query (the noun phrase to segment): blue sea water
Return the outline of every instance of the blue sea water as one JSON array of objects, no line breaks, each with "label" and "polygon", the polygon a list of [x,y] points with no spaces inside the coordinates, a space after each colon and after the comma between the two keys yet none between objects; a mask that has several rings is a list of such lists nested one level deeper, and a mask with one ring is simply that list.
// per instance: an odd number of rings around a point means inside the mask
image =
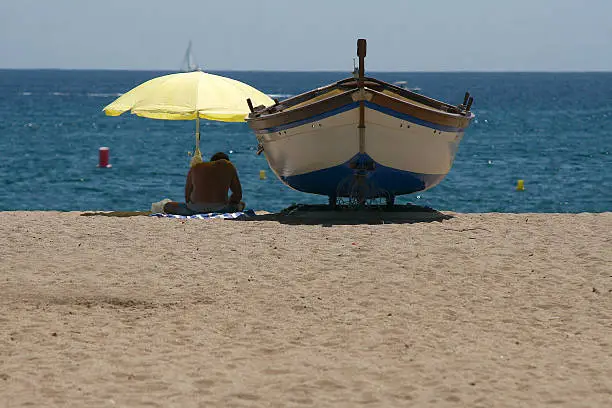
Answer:
[{"label": "blue sea water", "polygon": [[[467,89],[476,98],[472,109],[477,116],[462,140],[452,171],[440,185],[428,191],[401,197],[398,201],[461,212],[599,212],[612,211],[612,73],[367,73],[389,83],[402,80],[429,96],[455,104],[460,103]],[[194,142],[194,122],[152,120],[125,114],[119,117],[106,117],[101,109],[124,92],[147,80],[168,72],[127,71],[12,70],[0,70],[0,210],[148,210],[152,202],[167,198],[182,200],[185,176]],[[294,191],[282,184],[271,172],[264,157],[255,155],[257,140],[246,124],[202,121],[202,148],[205,157],[219,150],[229,153],[239,172],[249,208],[277,211],[294,203],[324,203],[327,198]],[[215,72],[247,83],[281,99],[348,77],[347,72]],[[100,146],[110,147],[111,169],[96,168]],[[526,191],[516,192],[517,179],[524,179]],[[267,170],[268,178],[260,181],[259,170]]]}]

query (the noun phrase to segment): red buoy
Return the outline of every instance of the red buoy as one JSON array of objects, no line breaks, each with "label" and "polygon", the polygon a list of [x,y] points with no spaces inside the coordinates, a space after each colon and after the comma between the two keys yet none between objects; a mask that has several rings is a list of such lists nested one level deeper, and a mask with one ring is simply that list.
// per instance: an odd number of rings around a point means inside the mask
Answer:
[{"label": "red buoy", "polygon": [[98,167],[105,168],[111,168],[112,166],[109,162],[109,148],[107,147],[100,147],[99,150],[99,160]]}]

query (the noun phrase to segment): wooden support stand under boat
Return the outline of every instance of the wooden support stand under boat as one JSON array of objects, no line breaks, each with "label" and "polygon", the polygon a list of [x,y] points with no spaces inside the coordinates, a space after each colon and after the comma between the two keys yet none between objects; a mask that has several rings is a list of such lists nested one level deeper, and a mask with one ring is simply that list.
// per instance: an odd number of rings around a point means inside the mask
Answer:
[{"label": "wooden support stand under boat", "polygon": [[251,112],[247,121],[258,139],[258,153],[263,152],[273,172],[288,186],[300,191],[328,196],[333,207],[339,199],[346,199],[350,205],[363,206],[367,200],[381,198],[386,200],[387,205],[393,205],[396,196],[418,192],[431,188],[441,182],[451,168],[461,139],[474,116],[470,111],[474,99],[467,92],[461,105],[451,105],[365,75],[366,39],[359,39],[357,43],[359,66],[357,75],[276,103],[270,107],[256,106],[247,100]]}]

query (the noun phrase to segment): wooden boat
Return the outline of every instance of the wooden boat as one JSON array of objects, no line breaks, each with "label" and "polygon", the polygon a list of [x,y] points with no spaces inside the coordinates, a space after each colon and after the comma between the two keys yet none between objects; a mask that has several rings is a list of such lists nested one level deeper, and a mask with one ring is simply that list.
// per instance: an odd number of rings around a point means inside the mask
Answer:
[{"label": "wooden boat", "polygon": [[474,116],[470,111],[473,99],[466,93],[462,104],[454,106],[364,75],[364,61],[366,53],[366,41],[361,38],[358,43],[359,70],[357,75],[276,103],[268,107],[255,107],[248,101],[251,111],[247,121],[259,141],[259,152],[263,152],[271,168],[281,181],[292,188],[300,191],[328,196],[333,206],[338,198],[347,197],[363,205],[368,199],[385,197],[387,204],[393,204],[395,196],[423,191],[440,183],[452,167],[457,149],[467,127]]}]

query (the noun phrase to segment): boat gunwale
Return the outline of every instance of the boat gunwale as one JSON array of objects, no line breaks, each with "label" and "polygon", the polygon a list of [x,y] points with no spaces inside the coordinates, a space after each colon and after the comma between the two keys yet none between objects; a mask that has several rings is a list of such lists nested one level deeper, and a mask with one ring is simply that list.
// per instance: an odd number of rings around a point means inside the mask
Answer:
[{"label": "boat gunwale", "polygon": [[[336,95],[290,110],[283,110],[253,117],[250,114],[247,121],[253,130],[257,131],[276,127],[303,120],[341,107],[355,102],[351,95],[359,91],[356,89],[352,89],[341,94]],[[314,96],[320,96],[320,94]]]},{"label": "boat gunwale", "polygon": [[[328,85],[313,89],[278,102],[273,105],[266,107],[256,108],[249,117],[254,120],[261,115],[279,113],[296,105],[326,93],[336,88],[342,88],[347,87],[347,84],[351,84],[350,89],[355,90],[359,89],[358,79],[349,77]],[[470,117],[469,113],[464,110],[460,110],[459,107],[394,85],[387,82],[370,77],[364,77],[364,81],[365,87],[376,90],[375,87],[380,87],[387,88],[402,97],[415,102],[420,103],[443,113],[452,113],[466,117]],[[375,84],[373,87],[369,83]]]},{"label": "boat gunwale", "polygon": [[[376,91],[381,92],[372,87],[367,85],[368,81],[373,82],[382,87],[387,88],[410,102],[411,101],[425,105],[428,107],[445,114],[454,114],[469,117],[469,112],[463,111],[456,106],[412,91],[375,78],[368,77],[364,77],[365,86]],[[336,83],[340,85],[346,86],[346,83],[355,82],[355,87],[358,87],[358,79],[354,78],[347,78]]]},{"label": "boat gunwale", "polygon": [[[412,116],[418,119],[424,120],[438,125],[451,126],[462,129],[466,128],[474,116],[472,113],[468,112],[468,116],[451,112],[446,112],[426,106],[419,106],[372,89],[366,89],[366,92],[370,92],[373,97],[367,102],[387,108],[396,112]],[[427,116],[438,116],[437,121]]]},{"label": "boat gunwale", "polygon": [[[284,126],[310,118],[355,102],[362,98],[353,98],[353,94],[358,94],[361,89],[351,87],[345,92],[292,109],[288,108],[325,94],[337,88],[341,90],[342,81],[304,93],[267,108],[257,110],[249,115],[247,122],[255,132]],[[418,105],[419,101],[403,100],[367,87],[363,90],[370,98],[364,95],[363,100],[416,118],[437,125],[456,127],[461,129],[467,127],[474,115],[470,112],[466,114],[444,111],[424,104]],[[397,90],[406,91],[393,86],[393,91]],[[282,106],[288,101],[292,103],[287,106]],[[353,81],[352,77],[343,81]],[[384,86],[389,84],[379,81]]]}]

